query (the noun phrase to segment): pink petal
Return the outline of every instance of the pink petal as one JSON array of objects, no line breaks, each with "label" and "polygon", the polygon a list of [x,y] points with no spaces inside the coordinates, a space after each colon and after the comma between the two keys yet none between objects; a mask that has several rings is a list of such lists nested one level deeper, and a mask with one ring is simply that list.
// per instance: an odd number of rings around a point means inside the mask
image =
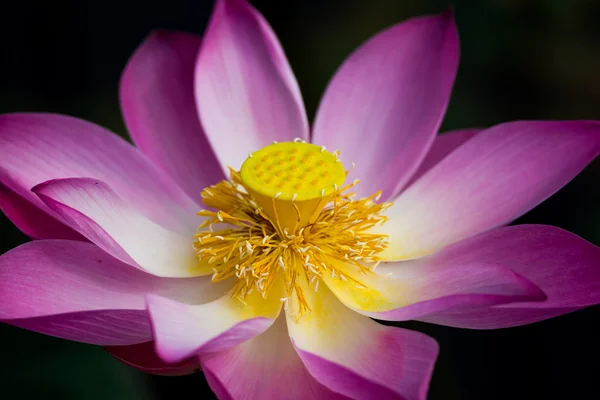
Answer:
[{"label": "pink petal", "polygon": [[386,198],[392,197],[401,190],[420,164],[433,141],[445,112],[458,66],[458,38],[452,13],[448,12],[440,15],[415,18],[394,26],[373,37],[351,55],[337,72],[326,91],[316,117],[313,139],[314,143],[341,150],[341,159],[348,168],[353,161],[357,165],[348,177],[350,181],[356,178],[362,179],[357,188],[359,195],[369,195],[381,189]]},{"label": "pink petal", "polygon": [[68,116],[49,114],[8,114],[0,116],[0,181],[20,196],[45,211],[56,217],[30,190],[33,186],[51,179],[82,177],[89,177],[106,181],[127,202],[135,205],[139,211],[161,225],[180,229],[184,227],[194,229],[190,217],[199,208],[171,179],[136,149],[114,134],[94,124]]},{"label": "pink petal", "polygon": [[201,364],[209,384],[219,399],[232,399],[241,400],[264,399],[310,400],[323,399],[345,399],[346,397],[333,392],[319,383],[309,374],[294,349],[289,338],[284,317],[280,316],[272,326],[263,333],[250,340],[230,349],[220,352],[208,354],[201,356]]},{"label": "pink petal", "polygon": [[436,137],[424,160],[422,161],[417,170],[406,185],[408,187],[441,161],[448,155],[474,136],[478,133],[482,131],[482,129],[470,128],[471,129],[456,130],[441,134]]},{"label": "pink petal", "polygon": [[277,38],[262,16],[244,0],[218,0],[203,42],[196,67],[195,91],[198,108],[204,129],[224,169],[228,167],[239,168],[249,152],[253,152],[275,141],[291,141],[295,138],[308,139],[308,125],[299,89]]},{"label": "pink petal", "polygon": [[195,354],[225,350],[249,339],[263,332],[270,326],[281,310],[281,301],[282,293],[273,293],[265,300],[255,291],[245,299],[246,305],[227,294],[212,302],[193,306],[157,296],[148,296],[146,300],[151,319],[156,345],[156,350],[162,359],[168,362],[179,362]]},{"label": "pink petal", "polygon": [[195,104],[194,91],[194,67],[201,41],[199,37],[185,33],[157,31],[152,33],[136,51],[130,60],[121,78],[120,96],[125,122],[136,145],[153,161],[172,177],[187,193],[192,199],[199,199],[199,194],[202,189],[224,179],[224,175],[201,127]]},{"label": "pink petal", "polygon": [[22,232],[35,239],[53,238],[77,240],[85,240],[82,236],[58,220],[20,196],[0,182],[0,208],[3,212]]},{"label": "pink petal", "polygon": [[444,312],[418,319],[439,324],[476,329],[492,329],[522,325],[557,316],[600,303],[600,248],[571,233],[555,227],[539,225],[522,225],[500,228],[456,244],[442,251],[434,257],[445,259],[447,263],[460,264],[475,261],[479,263],[498,263],[504,265],[538,285],[548,297],[544,302],[513,303],[490,307],[474,307]]},{"label": "pink petal", "polygon": [[352,281],[326,276],[322,277],[328,286],[343,303],[360,313],[381,320],[409,320],[444,311],[473,307],[527,301],[541,301],[546,299],[545,294],[535,284],[499,263],[483,262],[476,260],[459,263],[450,262],[441,251],[432,256],[412,261],[399,262],[381,265],[374,274],[361,275],[356,267],[346,266],[343,270],[345,275],[360,283],[365,287],[357,287]]},{"label": "pink petal", "polygon": [[303,292],[311,310],[308,314],[296,318],[293,313],[297,310],[292,297],[288,302],[289,307],[286,311],[288,328],[293,343],[306,368],[317,381],[334,391],[355,399],[425,399],[438,348],[437,343],[429,337],[418,332],[383,326],[346,308],[325,286],[317,292],[307,287]]},{"label": "pink petal", "polygon": [[206,264],[201,264],[196,258],[192,245],[192,231],[185,235],[172,232],[146,218],[119,198],[111,188],[101,181],[87,178],[53,180],[40,184],[32,189],[46,204],[74,229],[114,257],[125,263],[142,269],[154,275],[166,277],[186,277],[211,274],[213,270]]},{"label": "pink petal", "polygon": [[0,256],[0,321],[38,332],[67,339],[102,345],[127,345],[151,340],[151,333],[144,301],[145,294],[152,293],[190,303],[199,303],[209,301],[216,297],[210,279],[159,279],[128,266],[113,258],[91,243],[60,240],[44,240],[27,243]]},{"label": "pink petal", "polygon": [[172,376],[189,375],[201,369],[197,358],[193,357],[178,363],[167,363],[161,360],[154,350],[155,343],[151,342],[143,343],[125,346],[114,346],[106,347],[106,350],[114,357],[125,364],[146,373],[158,375]]},{"label": "pink petal", "polygon": [[379,231],[390,235],[390,245],[384,255],[388,260],[412,259],[431,253],[447,245],[510,222],[543,201],[572,179],[592,160],[600,153],[600,122],[516,122],[503,124],[481,132],[449,155],[399,196],[392,207],[386,211],[391,220]]}]

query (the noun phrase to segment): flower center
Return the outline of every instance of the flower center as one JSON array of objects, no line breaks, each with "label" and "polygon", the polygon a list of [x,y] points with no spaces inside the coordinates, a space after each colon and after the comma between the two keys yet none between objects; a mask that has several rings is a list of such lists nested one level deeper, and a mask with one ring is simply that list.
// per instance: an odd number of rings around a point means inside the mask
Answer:
[{"label": "flower center", "polygon": [[281,300],[285,302],[292,296],[296,296],[298,308],[300,316],[309,311],[303,293],[303,287],[312,287],[316,292],[322,277],[341,279],[365,288],[355,272],[365,275],[372,272],[380,261],[378,254],[387,247],[387,235],[370,233],[370,228],[388,220],[380,213],[392,203],[377,203],[381,192],[358,200],[350,191],[359,181],[341,187],[347,174],[338,158],[338,152],[332,153],[319,146],[297,141],[272,144],[250,155],[239,172],[231,170],[231,179],[205,189],[201,195],[205,205],[217,211],[203,210],[197,214],[206,218],[195,235],[194,247],[198,258],[214,266],[213,282],[235,278],[232,296],[243,302],[249,294],[256,290],[265,298],[277,279],[283,278],[286,294]]}]

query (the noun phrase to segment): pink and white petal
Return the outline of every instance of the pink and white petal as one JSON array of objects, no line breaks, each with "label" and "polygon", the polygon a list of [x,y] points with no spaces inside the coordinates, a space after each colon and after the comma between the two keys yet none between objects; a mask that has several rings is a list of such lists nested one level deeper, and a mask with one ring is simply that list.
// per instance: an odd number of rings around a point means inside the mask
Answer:
[{"label": "pink and white petal", "polygon": [[313,378],[308,372],[291,344],[284,316],[280,315],[274,323],[263,333],[233,348],[219,352],[206,354],[201,356],[201,365],[209,384],[219,399],[249,400],[254,399],[286,399],[291,400],[344,399],[348,398],[328,389]]},{"label": "pink and white petal", "polygon": [[341,150],[341,158],[345,165],[356,164],[348,179],[361,178],[361,184],[356,187],[359,196],[370,195],[382,189],[384,198],[392,198],[403,188],[424,158],[436,135],[447,106],[458,66],[459,50],[458,36],[451,11],[440,15],[414,18],[385,30],[372,38],[354,52],[343,64],[327,88],[316,116],[313,138],[315,144]]},{"label": "pink and white petal", "polygon": [[161,31],[154,31],[135,52],[129,61],[121,78],[120,91],[120,98],[124,119],[134,142],[147,156],[172,177],[186,192],[192,199],[198,199],[200,190],[226,178],[225,177],[201,126],[195,104],[194,91],[194,68],[201,41],[200,37],[185,33]]},{"label": "pink and white petal", "polygon": [[482,132],[451,153],[399,196],[386,212],[391,221],[376,231],[389,234],[390,244],[382,256],[388,260],[402,260],[418,258],[466,238],[508,223],[542,202],[571,180],[591,161],[600,153],[600,123],[581,121],[563,122],[515,122],[498,125]]},{"label": "pink and white petal", "polygon": [[407,184],[406,187],[410,187],[411,184],[416,181],[433,167],[436,165],[448,155],[474,136],[483,130],[476,128],[470,128],[466,129],[450,131],[437,136],[428,152],[416,171]]},{"label": "pink and white petal", "polygon": [[447,263],[462,264],[471,262],[486,263],[499,263],[530,280],[542,289],[547,296],[547,300],[542,302],[512,303],[487,307],[475,307],[448,311],[430,315],[419,319],[439,324],[476,329],[492,329],[522,325],[550,318],[600,303],[600,248],[571,233],[556,227],[540,225],[517,225],[498,229],[461,242],[441,251],[436,257],[445,259]]},{"label": "pink and white petal", "polygon": [[196,66],[195,85],[196,100],[202,124],[224,170],[229,166],[238,169],[249,154],[275,141],[291,141],[295,138],[308,139],[308,124],[297,83],[276,37],[262,16],[244,0],[217,0],[213,14],[203,41]]},{"label": "pink and white petal", "polygon": [[193,224],[189,216],[197,211],[198,207],[172,179],[159,169],[138,150],[111,132],[97,125],[72,117],[54,114],[7,114],[0,117],[0,181],[10,189],[26,200],[53,216],[57,216],[29,190],[35,185],[53,179],[84,177],[99,179],[108,183],[127,202],[134,205],[142,213],[156,222],[173,229],[193,229]]},{"label": "pink and white petal", "polygon": [[135,368],[143,372],[156,375],[171,376],[178,376],[191,374],[200,370],[200,365],[197,357],[192,357],[177,363],[166,363],[156,354],[154,342],[146,342],[137,344],[122,346],[110,346],[105,348],[109,354],[128,366]]},{"label": "pink and white petal", "polygon": [[24,233],[32,238],[37,239],[54,238],[58,239],[85,240],[83,237],[60,221],[23,198],[0,182],[0,208],[5,215]]},{"label": "pink and white petal", "polygon": [[164,360],[168,362],[179,362],[195,354],[219,351],[225,350],[252,338],[265,331],[279,314],[281,309],[281,298],[283,294],[283,286],[279,285],[270,292],[269,296],[265,299],[256,291],[248,295],[244,300],[246,305],[229,293],[214,301],[199,305],[189,305],[158,296],[149,295],[146,300],[153,330],[157,353]]},{"label": "pink and white petal", "polygon": [[446,258],[443,251],[432,256],[412,261],[385,264],[373,273],[362,275],[354,265],[339,265],[338,269],[345,279],[324,274],[323,279],[327,285],[342,302],[359,313],[381,320],[410,320],[444,311],[525,301],[544,301],[546,297],[542,290],[530,281],[499,263],[474,259],[459,263]]},{"label": "pink and white petal", "polygon": [[102,345],[127,345],[149,341],[152,337],[144,300],[145,294],[152,293],[184,302],[195,304],[210,301],[217,297],[219,288],[211,284],[210,279],[203,278],[187,279],[160,279],[128,266],[110,256],[93,244],[79,241],[57,240],[43,240],[26,243],[0,256],[0,321],[38,332],[67,339]]},{"label": "pink and white petal", "polygon": [[347,308],[325,287],[316,292],[307,286],[303,292],[311,312],[298,318],[295,317],[298,307],[297,301],[294,297],[290,298],[286,311],[288,328],[293,343],[304,364],[313,377],[331,390],[355,399],[371,399],[375,398],[396,399],[425,399],[438,350],[438,346],[434,339],[418,332],[384,326]]},{"label": "pink and white petal", "polygon": [[198,261],[191,244],[193,232],[188,232],[188,236],[170,231],[148,219],[127,204],[104,182],[88,178],[74,178],[48,181],[32,189],[48,207],[56,213],[71,227],[111,255],[125,263],[137,267],[154,275],[165,277],[186,277],[213,274],[212,268],[208,264]]}]

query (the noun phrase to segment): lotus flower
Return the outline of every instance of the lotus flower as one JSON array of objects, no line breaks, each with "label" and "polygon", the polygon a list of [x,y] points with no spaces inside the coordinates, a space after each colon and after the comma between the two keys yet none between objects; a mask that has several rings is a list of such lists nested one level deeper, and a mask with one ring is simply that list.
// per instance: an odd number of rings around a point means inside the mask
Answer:
[{"label": "lotus flower", "polygon": [[144,371],[161,374],[185,374],[201,368],[215,394],[222,399],[394,398],[425,399],[438,350],[435,340],[421,333],[382,325],[370,318],[392,321],[416,320],[462,328],[489,329],[517,326],[571,312],[600,302],[600,249],[573,234],[549,225],[505,226],[564,186],[600,153],[600,124],[596,122],[511,122],[485,129],[466,129],[436,136],[449,99],[458,63],[458,37],[451,13],[411,19],[377,34],[349,56],[329,84],[310,130],[297,84],[277,38],[263,17],[243,0],[218,0],[204,38],[176,32],[153,32],[135,53],[123,73],[120,96],[124,118],[136,148],[99,126],[67,116],[47,114],[13,114],[0,116],[0,171],[2,211],[33,240],[0,257],[0,321],[53,336],[104,346],[117,358]]}]

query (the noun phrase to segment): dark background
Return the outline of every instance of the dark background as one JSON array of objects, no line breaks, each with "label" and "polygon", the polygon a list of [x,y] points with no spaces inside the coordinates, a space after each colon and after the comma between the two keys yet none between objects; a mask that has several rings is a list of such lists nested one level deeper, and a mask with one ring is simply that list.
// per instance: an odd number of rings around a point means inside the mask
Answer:
[{"label": "dark background", "polygon": [[[461,62],[455,88],[443,129],[490,125],[514,119],[600,119],[600,2],[593,0],[534,0],[456,1],[452,2],[461,39]],[[117,91],[120,74],[130,54],[152,29],[163,28],[203,33],[213,3],[209,0],[168,1],[61,0],[57,1],[3,1],[0,13],[0,113],[18,111],[50,111],[74,115],[102,124],[122,135],[126,135],[118,104]],[[441,343],[441,352],[431,384],[430,399],[578,399],[599,398],[598,377],[600,357],[600,307],[596,307],[525,327],[492,331],[471,331],[414,323],[402,324],[432,335]],[[148,376],[120,364],[100,348],[47,337],[0,324],[0,396],[6,400],[38,397],[68,399],[175,399],[185,394],[198,398],[212,397],[202,375],[174,378]],[[320,96],[329,78],[351,50],[376,32],[408,17],[446,10],[452,3],[443,0],[287,1],[254,0],[254,4],[268,19],[280,38],[299,81],[310,116],[314,114]],[[561,192],[516,222],[552,224],[565,228],[600,246],[600,160],[594,162]],[[29,240],[0,215],[0,253]]]}]

